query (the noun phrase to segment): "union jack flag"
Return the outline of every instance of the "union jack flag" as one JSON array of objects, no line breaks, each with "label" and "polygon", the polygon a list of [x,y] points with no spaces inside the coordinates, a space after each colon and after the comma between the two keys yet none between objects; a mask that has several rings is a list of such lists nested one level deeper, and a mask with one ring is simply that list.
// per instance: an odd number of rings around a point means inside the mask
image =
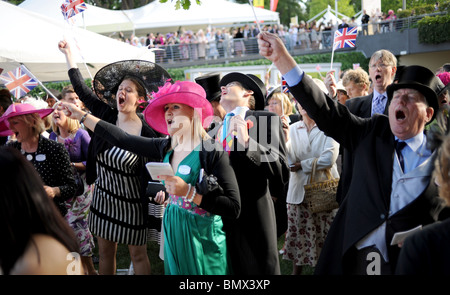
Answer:
[{"label": "union jack flag", "polygon": [[39,84],[35,79],[31,78],[32,75],[24,68],[21,66],[12,71],[9,71],[0,75],[0,79],[5,83],[5,85],[9,90],[17,99],[25,95]]},{"label": "union jack flag", "polygon": [[87,9],[87,7],[83,0],[67,0],[61,5],[62,15],[63,13],[65,19],[69,19],[77,14],[82,12]]},{"label": "union jack flag", "polygon": [[356,46],[355,45],[357,34],[357,27],[347,27],[345,28],[339,29],[335,31],[334,40],[334,49],[348,48],[352,48]]},{"label": "union jack flag", "polygon": [[283,93],[288,93],[290,92],[286,81],[283,76],[282,78],[281,89]]}]

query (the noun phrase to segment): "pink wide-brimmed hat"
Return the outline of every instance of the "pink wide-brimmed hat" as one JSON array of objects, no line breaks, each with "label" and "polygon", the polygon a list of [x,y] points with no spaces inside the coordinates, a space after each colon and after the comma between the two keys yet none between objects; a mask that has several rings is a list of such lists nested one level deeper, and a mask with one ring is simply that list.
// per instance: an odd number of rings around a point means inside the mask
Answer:
[{"label": "pink wide-brimmed hat", "polygon": [[0,137],[4,137],[12,135],[13,133],[6,124],[4,120],[0,121]]},{"label": "pink wide-brimmed hat", "polygon": [[198,111],[201,118],[202,125],[204,128],[208,127],[212,120],[213,110],[211,103],[206,98],[206,93],[203,87],[194,82],[188,81],[178,81],[173,84],[168,81],[164,86],[160,87],[157,93],[153,93],[153,97],[144,111],[145,120],[155,130],[163,134],[169,134],[167,128],[167,123],[165,119],[165,115],[164,106],[170,103],[176,103],[188,105]]},{"label": "pink wide-brimmed hat", "polygon": [[52,113],[55,110],[51,108],[38,109],[34,106],[32,104],[26,103],[14,103],[9,106],[5,112],[0,118],[0,123],[4,122],[4,123],[8,129],[9,128],[9,124],[8,119],[14,117],[22,115],[30,114],[35,113],[39,114],[42,119]]}]

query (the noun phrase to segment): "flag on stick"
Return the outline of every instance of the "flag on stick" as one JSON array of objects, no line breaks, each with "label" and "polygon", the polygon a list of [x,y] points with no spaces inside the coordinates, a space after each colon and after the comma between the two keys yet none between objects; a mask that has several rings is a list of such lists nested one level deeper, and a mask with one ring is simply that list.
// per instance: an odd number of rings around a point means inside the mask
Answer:
[{"label": "flag on stick", "polygon": [[272,11],[276,11],[278,3],[278,0],[270,0],[270,10]]},{"label": "flag on stick", "polygon": [[316,66],[316,69],[322,79],[323,79],[323,77],[321,73],[321,67],[318,63]]},{"label": "flag on stick", "polygon": [[283,76],[282,78],[281,89],[283,93],[288,93],[290,92],[286,81]]},{"label": "flag on stick", "polygon": [[264,8],[264,0],[253,0],[253,6],[255,7]]},{"label": "flag on stick", "polygon": [[[257,27],[259,32],[261,32],[261,28],[255,12],[254,7],[255,5],[256,7],[256,3],[254,6],[253,3],[254,3],[253,0],[248,0],[253,12],[256,22]],[[262,5],[262,8],[264,8],[264,5]],[[262,1],[263,3],[265,2],[263,1]]]},{"label": "flag on stick", "polygon": [[80,13],[87,9],[87,7],[83,0],[65,0],[65,1],[61,6],[62,13],[64,16],[66,20],[67,20],[72,17],[79,13]]},{"label": "flag on stick", "polygon": [[25,95],[34,88],[38,85],[38,81],[34,79],[32,75],[22,66],[20,66],[13,71],[9,71],[0,75],[0,79],[4,82],[9,91],[18,99]]},{"label": "flag on stick", "polygon": [[330,71],[332,70],[332,66],[333,62],[334,52],[336,49],[347,48],[352,48],[356,46],[357,28],[358,27],[347,27],[345,28],[339,29],[335,31],[334,37],[334,41],[332,50],[332,54],[330,67]]},{"label": "flag on stick", "polygon": [[348,48],[352,48],[355,47],[356,40],[357,34],[357,27],[347,27],[345,28],[339,29],[335,31],[334,40],[334,49]]}]

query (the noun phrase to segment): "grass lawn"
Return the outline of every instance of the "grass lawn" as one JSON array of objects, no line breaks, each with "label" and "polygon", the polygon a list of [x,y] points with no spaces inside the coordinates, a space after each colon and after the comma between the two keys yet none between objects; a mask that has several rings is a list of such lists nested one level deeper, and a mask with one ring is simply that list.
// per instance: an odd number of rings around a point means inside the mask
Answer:
[{"label": "grass lawn", "polygon": [[[147,250],[151,265],[152,273],[154,275],[164,275],[164,266],[163,262],[159,257],[159,251],[160,247],[157,242],[148,242],[147,246],[148,246]],[[119,243],[117,254],[117,269],[128,269],[131,261],[127,246]],[[292,265],[291,261],[283,260],[281,255],[279,256],[281,275],[290,275],[292,271]],[[311,275],[315,269],[311,267],[303,267],[303,274],[307,275]],[[278,249],[282,249],[284,241],[284,235],[278,239]],[[95,254],[98,258],[97,248],[95,250]],[[94,266],[98,269],[98,263]]]}]

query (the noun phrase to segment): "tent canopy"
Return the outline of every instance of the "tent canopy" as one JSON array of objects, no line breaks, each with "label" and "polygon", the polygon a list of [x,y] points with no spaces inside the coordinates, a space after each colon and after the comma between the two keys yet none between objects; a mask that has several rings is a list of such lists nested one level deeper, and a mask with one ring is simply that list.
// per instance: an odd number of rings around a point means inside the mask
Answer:
[{"label": "tent canopy", "polygon": [[[76,20],[75,25],[76,25],[97,33],[109,33],[117,31],[128,31],[134,29],[134,25],[129,16],[133,16],[132,9],[127,15],[126,11],[104,9],[92,5],[86,4],[87,8],[84,13],[76,15],[72,18]],[[58,21],[63,21],[64,19],[61,9],[61,5],[64,1],[46,0],[27,0],[18,5],[18,6],[22,8],[45,16]]]},{"label": "tent canopy", "polygon": [[333,24],[340,24],[342,23],[342,19],[346,18],[348,22],[350,19],[349,17],[339,12],[337,12],[338,18],[336,15],[336,11],[329,6],[328,4],[327,8],[322,11],[312,18],[307,21],[308,23],[314,20],[316,20],[316,22],[320,24],[321,23],[328,24],[326,23],[331,22]]},{"label": "tent canopy", "polygon": [[[204,29],[208,26],[218,27],[236,24],[249,23],[256,22],[252,9],[249,4],[239,4],[224,0],[202,0],[200,6],[193,0],[189,9],[187,10],[182,9],[176,10],[173,2],[169,1],[162,3],[157,0],[156,1],[135,9],[127,10],[110,10],[97,7],[87,4],[87,9],[83,12],[82,16],[77,16],[77,20],[76,25],[84,27],[88,30],[103,34],[111,34],[115,32],[132,32],[138,36],[144,36],[150,32],[159,32],[164,33],[177,31],[181,27],[191,30]],[[62,3],[52,0],[27,0],[18,6],[47,16],[56,19],[63,19],[60,7]],[[259,22],[279,23],[279,13],[272,11],[254,7],[255,13]]]},{"label": "tent canopy", "polygon": [[[239,4],[224,0],[202,0],[200,6],[196,2],[192,0],[189,10],[180,9],[175,11],[174,4],[169,1],[165,3],[155,1],[143,7],[143,9],[148,9],[148,13],[144,14],[143,17],[137,17],[135,21],[136,35],[140,32],[149,32],[149,30],[163,32],[176,31],[181,26],[187,29],[195,30],[201,28],[205,29],[208,26],[220,27],[223,26],[230,26],[234,24],[251,23],[256,21],[252,8],[249,4]],[[277,12],[255,7],[256,18],[261,22],[279,23],[279,16]]]},{"label": "tent canopy", "polygon": [[66,39],[70,44],[74,58],[83,75],[86,79],[94,76],[99,69],[107,64],[121,60],[130,59],[141,59],[154,62],[154,53],[146,48],[138,48],[122,42],[79,28],[69,25],[61,16],[61,20],[55,20],[28,10],[0,1],[0,17],[4,24],[10,24],[14,27],[10,30],[5,25],[0,32],[0,67],[6,71],[11,70],[23,64],[29,69],[36,78],[42,82],[57,81],[68,81],[67,67],[65,57],[59,50],[57,45],[60,40]]}]

